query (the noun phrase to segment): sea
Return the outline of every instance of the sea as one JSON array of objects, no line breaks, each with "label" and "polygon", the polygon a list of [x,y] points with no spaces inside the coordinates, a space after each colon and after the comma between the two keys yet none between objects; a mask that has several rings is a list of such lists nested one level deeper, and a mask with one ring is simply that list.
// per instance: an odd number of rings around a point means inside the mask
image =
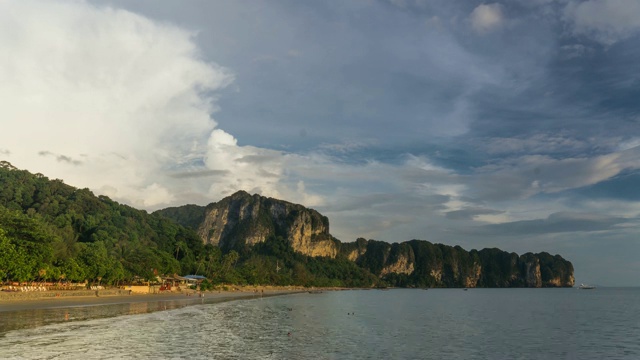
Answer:
[{"label": "sea", "polygon": [[640,359],[640,288],[599,288],[591,290],[559,289],[417,289],[326,291],[211,303],[205,300],[188,306],[178,302],[121,304],[0,313],[0,359],[362,359]]}]

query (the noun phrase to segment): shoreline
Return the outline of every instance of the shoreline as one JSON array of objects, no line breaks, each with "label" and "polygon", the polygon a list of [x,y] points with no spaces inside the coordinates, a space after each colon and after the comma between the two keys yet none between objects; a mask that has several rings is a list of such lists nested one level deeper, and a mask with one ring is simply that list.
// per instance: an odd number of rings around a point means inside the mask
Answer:
[{"label": "shoreline", "polygon": [[[213,291],[205,292],[203,297],[181,293],[151,294],[97,296],[69,296],[21,299],[16,298],[0,300],[0,337],[10,331],[40,327],[58,323],[81,321],[151,313],[156,312],[177,309],[189,306],[213,304],[239,300],[248,300],[310,292],[310,289],[297,289],[279,288],[265,290],[264,292],[246,291]],[[337,289],[322,289],[328,291]]]},{"label": "shoreline", "polygon": [[231,290],[215,290],[202,292],[203,297],[199,297],[200,293],[192,290],[179,292],[171,292],[151,294],[132,294],[116,289],[111,290],[107,289],[98,292],[91,290],[83,290],[59,292],[58,297],[54,292],[8,293],[0,292],[0,313],[30,310],[40,310],[73,307],[79,307],[156,302],[181,302],[187,305],[191,303],[209,303],[248,298],[256,298],[307,292],[314,291],[329,291],[344,290],[337,288],[314,288],[292,287],[280,287],[266,286],[261,288],[249,287],[235,287]]},{"label": "shoreline", "polygon": [[[85,295],[39,298],[0,300],[0,313],[30,310],[41,310],[63,308],[130,304],[156,302],[175,302],[184,303],[184,305],[190,305],[191,303],[214,302],[247,298],[260,298],[260,294],[244,292],[228,292],[206,293],[204,298],[196,296],[189,296],[180,293],[158,294],[111,295],[92,296]],[[279,295],[292,294],[301,291],[271,291],[264,293],[264,297]]]}]

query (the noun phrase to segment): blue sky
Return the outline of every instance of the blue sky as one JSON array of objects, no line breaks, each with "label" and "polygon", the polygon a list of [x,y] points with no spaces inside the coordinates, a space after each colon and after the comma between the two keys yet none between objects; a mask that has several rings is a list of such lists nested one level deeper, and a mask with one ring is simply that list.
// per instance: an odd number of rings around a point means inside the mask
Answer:
[{"label": "blue sky", "polygon": [[560,254],[574,263],[577,281],[610,285],[637,285],[640,268],[638,235],[640,144],[640,16],[640,0],[516,0],[500,2],[417,0],[289,1],[26,1],[0,3],[0,49],[11,56],[0,59],[0,92],[8,105],[1,110],[4,131],[0,136],[0,156],[17,166],[150,210],[187,203],[208,204],[241,189],[314,207],[330,218],[332,234],[345,242],[362,237],[392,242],[420,239],[472,248],[496,247],[517,253],[546,251]]}]

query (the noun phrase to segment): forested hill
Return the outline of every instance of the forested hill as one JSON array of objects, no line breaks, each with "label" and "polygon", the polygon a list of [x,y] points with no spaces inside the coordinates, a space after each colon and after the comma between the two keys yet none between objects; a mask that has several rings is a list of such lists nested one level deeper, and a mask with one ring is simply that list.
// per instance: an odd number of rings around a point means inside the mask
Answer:
[{"label": "forested hill", "polygon": [[103,196],[97,197],[87,189],[79,189],[66,185],[60,180],[51,180],[40,174],[33,174],[15,168],[7,162],[0,162],[0,279],[23,280],[59,280],[64,279],[72,281],[99,280],[108,284],[137,277],[150,278],[156,273],[178,273],[193,272],[196,267],[196,255],[204,252],[204,246],[195,233],[165,218],[119,204]]},{"label": "forested hill", "polygon": [[515,287],[573,286],[573,267],[567,260],[544,253],[519,255],[495,249],[473,250],[468,252],[460,248],[418,240],[391,244],[379,241],[360,239],[353,243],[343,243],[329,235],[329,220],[317,212],[298,205],[241,192],[206,207],[192,205],[169,209],[152,214],[117,203],[104,196],[96,196],[87,189],[78,189],[40,175],[17,169],[5,161],[0,161],[0,281],[85,281],[112,284],[139,279],[152,279],[161,274],[203,274],[213,283],[367,287],[375,286],[440,287]]},{"label": "forested hill", "polygon": [[66,185],[60,180],[51,180],[41,174],[33,174],[16,168],[6,161],[0,161],[0,281],[85,281],[111,284],[139,279],[152,279],[161,274],[204,274],[212,283],[257,284],[327,286],[372,286],[379,281],[374,275],[345,259],[315,259],[295,253],[281,239],[273,238],[241,254],[233,250],[223,253],[219,247],[204,243],[196,233],[167,218],[119,204],[104,196],[97,197],[87,189],[79,189]]},{"label": "forested hill", "polygon": [[360,239],[351,243],[343,243],[329,234],[329,219],[314,210],[284,201],[239,191],[228,197],[204,207],[193,205],[164,209],[157,212],[197,231],[203,242],[242,253],[251,252],[254,247],[272,238],[278,238],[296,254],[341,260],[346,259],[373,274],[387,284],[395,286],[434,287],[555,287],[574,286],[573,265],[558,255],[553,256],[547,253],[517,255],[496,249],[488,249],[467,251],[458,246],[453,247],[421,240],[415,240],[399,243]]}]

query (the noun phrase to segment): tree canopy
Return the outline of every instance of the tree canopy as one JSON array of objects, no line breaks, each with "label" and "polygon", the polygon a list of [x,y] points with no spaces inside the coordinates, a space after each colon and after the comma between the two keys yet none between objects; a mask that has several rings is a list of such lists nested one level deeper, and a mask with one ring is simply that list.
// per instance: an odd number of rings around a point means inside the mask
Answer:
[{"label": "tree canopy", "polygon": [[372,274],[345,259],[332,259],[314,258],[295,253],[289,244],[281,238],[272,237],[262,244],[239,254],[234,250],[223,253],[221,249],[210,244],[206,245],[194,231],[158,214],[152,214],[120,204],[104,196],[95,196],[89,189],[76,189],[58,180],[51,180],[44,176],[17,169],[6,162],[0,163],[0,281],[58,281],[62,280],[98,282],[110,284],[141,278],[152,279],[161,274],[202,274],[216,283],[328,286],[370,286],[377,280]]}]

